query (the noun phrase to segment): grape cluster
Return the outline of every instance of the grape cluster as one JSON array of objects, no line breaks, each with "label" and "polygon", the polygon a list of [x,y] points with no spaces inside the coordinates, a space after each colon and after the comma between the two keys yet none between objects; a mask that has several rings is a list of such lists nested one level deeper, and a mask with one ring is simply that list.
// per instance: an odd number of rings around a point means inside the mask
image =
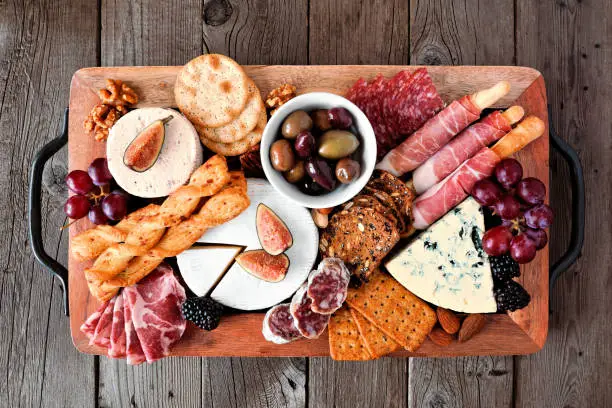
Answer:
[{"label": "grape cluster", "polygon": [[65,181],[69,189],[76,194],[68,198],[64,206],[64,211],[67,216],[74,220],[88,216],[89,220],[95,224],[107,224],[111,221],[121,220],[126,215],[129,195],[122,190],[116,189],[111,191],[112,176],[110,172],[105,158],[97,158],[90,165],[87,171],[79,170],[73,170],[66,176]]},{"label": "grape cluster", "polygon": [[502,224],[486,231],[482,241],[485,252],[492,256],[500,256],[508,253],[518,263],[527,263],[534,259],[537,251],[547,245],[548,238],[545,230],[552,224],[554,217],[552,209],[544,203],[546,192],[546,187],[539,179],[531,177],[523,178],[523,169],[520,163],[514,159],[504,159],[496,167],[494,171],[494,177],[481,180],[474,185],[471,194],[480,205],[488,207],[502,219]]}]

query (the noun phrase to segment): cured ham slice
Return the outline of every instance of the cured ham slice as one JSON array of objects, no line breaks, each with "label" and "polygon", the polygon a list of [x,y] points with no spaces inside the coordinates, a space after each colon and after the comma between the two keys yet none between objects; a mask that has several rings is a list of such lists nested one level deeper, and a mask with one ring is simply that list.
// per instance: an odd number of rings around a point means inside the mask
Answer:
[{"label": "cured ham slice", "polygon": [[481,111],[509,92],[509,83],[501,82],[490,88],[471,95],[467,95],[453,102],[435,116],[427,121],[420,129],[415,132],[394,149],[389,152],[377,166],[378,169],[389,171],[392,175],[399,176],[415,169],[448,143],[452,138],[480,117]]},{"label": "cured ham slice", "polygon": [[104,302],[104,303],[100,305],[98,309],[88,317],[86,321],[81,325],[80,330],[82,332],[91,340],[95,333],[96,328],[101,317],[104,311],[108,305],[108,302]]},{"label": "cured ham slice", "polygon": [[470,158],[480,150],[496,141],[511,130],[511,125],[521,119],[524,113],[523,109],[517,105],[503,113],[495,111],[488,115],[480,121],[470,126],[464,130],[414,171],[412,179],[417,194],[421,194],[450,174],[466,160]]},{"label": "cured ham slice", "polygon": [[110,343],[110,338],[112,326],[112,322],[115,299],[113,297],[108,303],[99,320],[94,333],[90,340],[90,345],[96,345],[102,347],[109,347]]},{"label": "cured ham slice", "polygon": [[110,345],[108,352],[109,357],[116,358],[122,358],[126,357],[126,338],[125,331],[124,308],[123,296],[121,294],[116,297],[113,313],[113,318],[110,339]]},{"label": "cured ham slice", "polygon": [[125,288],[124,292],[132,323],[147,361],[149,364],[168,355],[171,347],[180,339],[185,330],[186,322],[182,315],[181,306],[186,298],[185,291],[176,278],[172,269],[169,265],[162,263],[148,276],[136,284]]},{"label": "cured ham slice", "polygon": [[124,308],[124,323],[126,338],[126,351],[127,363],[131,365],[137,365],[143,363],[146,359],[139,340],[134,326],[132,320],[131,310],[128,303],[125,289],[122,293]]}]

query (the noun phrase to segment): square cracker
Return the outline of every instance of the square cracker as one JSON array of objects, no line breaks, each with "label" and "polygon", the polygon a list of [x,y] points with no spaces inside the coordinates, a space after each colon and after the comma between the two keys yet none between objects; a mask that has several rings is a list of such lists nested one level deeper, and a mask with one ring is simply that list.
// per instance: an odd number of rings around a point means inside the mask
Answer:
[{"label": "square cracker", "polygon": [[423,301],[406,289],[394,279],[380,270],[376,270],[370,277],[368,283],[364,284],[358,289],[350,288],[346,302],[360,313],[374,325],[392,338],[406,349],[412,352],[416,351],[425,340],[428,334],[432,329],[437,320],[435,311]]},{"label": "square cracker", "polygon": [[345,306],[334,313],[331,317],[328,328],[329,336],[330,356],[335,360],[371,360],[372,358],[361,337],[358,329],[349,309]]},{"label": "square cracker", "polygon": [[375,358],[382,357],[397,350],[402,347],[389,336],[377,328],[356,310],[351,308],[350,310],[360,332],[362,339],[371,355]]}]

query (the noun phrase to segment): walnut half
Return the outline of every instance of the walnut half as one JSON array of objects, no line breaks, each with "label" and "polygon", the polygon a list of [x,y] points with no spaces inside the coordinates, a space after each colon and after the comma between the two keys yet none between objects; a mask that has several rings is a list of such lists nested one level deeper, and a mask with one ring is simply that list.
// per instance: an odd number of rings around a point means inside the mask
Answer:
[{"label": "walnut half", "polygon": [[283,84],[270,92],[266,98],[265,104],[267,109],[271,110],[271,115],[281,106],[296,96],[296,87],[290,84]]},{"label": "walnut half", "polygon": [[90,132],[94,132],[95,141],[105,141],[108,136],[109,130],[121,116],[128,112],[127,111],[126,107],[122,105],[113,106],[102,103],[100,103],[92,109],[84,123],[84,129]]},{"label": "walnut half", "polygon": [[106,89],[99,89],[99,96],[104,104],[117,106],[120,105],[133,105],[138,103],[138,96],[135,91],[120,80],[106,79]]}]

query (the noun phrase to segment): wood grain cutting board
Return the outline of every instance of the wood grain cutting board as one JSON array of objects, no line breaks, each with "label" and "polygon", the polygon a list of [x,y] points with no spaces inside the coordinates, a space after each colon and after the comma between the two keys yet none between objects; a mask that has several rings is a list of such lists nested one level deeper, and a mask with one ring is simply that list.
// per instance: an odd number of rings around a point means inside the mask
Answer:
[{"label": "wood grain cutting board", "polygon": [[[514,313],[491,315],[483,331],[466,343],[453,342],[449,347],[440,347],[427,340],[416,353],[398,352],[396,356],[448,356],[526,354],[535,352],[543,347],[548,330],[549,274],[548,246],[538,252],[534,261],[521,267],[522,274],[519,281],[531,295],[532,300],[528,307]],[[98,67],[81,69],[74,74],[71,85],[69,107],[69,170],[86,169],[92,159],[105,156],[105,144],[97,142],[83,128],[83,122],[93,106],[99,102],[97,91],[105,86],[105,78],[122,79],[138,92],[140,100],[136,107],[174,107],[173,85],[180,66],[162,67]],[[510,93],[500,100],[495,107],[501,108],[516,104],[522,105],[527,114],[533,114],[544,120],[548,129],[542,137],[517,154],[516,158],[523,164],[526,176],[537,177],[549,187],[549,151],[547,102],[544,80],[539,72],[531,68],[517,67],[434,66],[427,67],[442,98],[447,102],[480,89],[489,87],[500,80],[508,80],[512,86]],[[177,356],[329,356],[327,334],[316,340],[302,340],[279,346],[265,341],[261,333],[263,313],[252,312],[224,316],[218,329],[208,333],[190,324],[181,340],[173,349],[171,354]],[[245,71],[255,82],[264,95],[282,83],[295,84],[299,93],[325,91],[342,94],[360,77],[371,78],[380,72],[389,78],[402,69],[416,70],[419,66],[244,66]],[[83,271],[90,263],[77,261],[69,256],[70,325],[73,341],[77,349],[85,353],[105,354],[106,350],[89,344],[85,335],[78,328],[100,303],[89,294]],[[86,218],[75,223],[70,229],[70,237],[92,226]]]}]

